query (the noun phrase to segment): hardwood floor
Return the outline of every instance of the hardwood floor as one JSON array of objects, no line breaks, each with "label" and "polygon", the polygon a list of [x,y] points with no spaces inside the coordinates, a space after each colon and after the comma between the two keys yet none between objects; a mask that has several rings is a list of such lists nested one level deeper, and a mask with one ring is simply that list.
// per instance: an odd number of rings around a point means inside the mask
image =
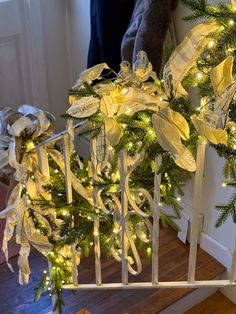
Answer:
[{"label": "hardwood floor", "polygon": [[202,302],[198,304],[191,309],[184,313],[187,314],[235,314],[236,312],[236,305],[234,304],[222,294],[219,291],[214,294]]},{"label": "hardwood floor", "polygon": [[[77,291],[75,295],[69,291],[63,292],[66,305],[64,312],[66,314],[74,314],[80,310],[86,308],[93,314],[155,314],[159,312],[192,291],[191,289],[157,289],[155,290],[125,290]],[[36,303],[33,302],[34,294],[34,288],[40,276],[40,272],[47,264],[44,258],[36,252],[33,252],[30,259],[32,273],[29,285],[21,287],[18,283],[17,273],[12,274],[5,265],[0,265],[0,294],[1,314],[48,314],[51,310],[51,301],[46,294]],[[186,280],[188,263],[188,254],[189,246],[181,243],[176,237],[176,233],[170,229],[161,229],[160,236],[160,280],[164,281],[181,280]],[[224,267],[199,248],[197,262],[197,279],[212,279],[225,271]],[[120,264],[112,260],[104,259],[102,266],[103,281],[107,282],[111,281],[116,282],[120,280]],[[94,275],[93,262],[92,258],[87,258],[81,263],[79,271],[79,281],[84,283],[89,282],[94,282]],[[143,260],[143,273],[135,278],[130,278],[130,281],[150,281],[151,273],[151,265],[145,260]],[[17,271],[16,262],[16,257],[12,261],[13,266]]]}]

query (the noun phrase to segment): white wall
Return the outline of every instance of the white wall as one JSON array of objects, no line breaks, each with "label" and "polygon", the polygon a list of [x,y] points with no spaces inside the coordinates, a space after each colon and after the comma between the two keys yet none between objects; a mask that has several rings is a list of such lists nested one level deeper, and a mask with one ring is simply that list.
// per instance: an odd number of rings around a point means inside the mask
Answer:
[{"label": "white wall", "polygon": [[[236,233],[236,227],[231,218],[229,218],[223,226],[216,229],[214,225],[218,215],[218,213],[215,209],[215,205],[227,201],[231,194],[229,188],[223,188],[220,183],[223,181],[222,170],[224,163],[224,159],[218,157],[215,151],[211,148],[207,147],[205,168],[204,177],[204,182],[202,199],[202,208],[201,210],[204,215],[204,226],[203,231],[227,248],[231,250],[233,249]],[[193,24],[182,21],[182,17],[186,16],[189,12],[180,2],[174,15],[178,43],[180,42],[191,28]],[[185,196],[182,200],[186,203],[188,208],[191,209],[191,204],[193,192],[193,179],[187,185],[185,191]],[[198,106],[196,98],[194,98],[195,105]],[[211,1],[212,4],[218,2],[216,1]],[[231,1],[224,1],[228,3]]]},{"label": "white wall", "polygon": [[88,48],[90,37],[90,29],[89,0],[41,0],[44,33],[47,80],[49,110],[57,117],[57,129],[64,129],[65,125],[65,120],[59,117],[63,113],[69,108],[68,97],[68,89],[71,87],[78,77],[79,73],[86,68]]},{"label": "white wall", "polygon": [[49,109],[57,118],[57,128],[64,129],[65,123],[64,119],[60,118],[60,114],[64,113],[68,107],[68,90],[70,86],[69,63],[69,58],[67,42],[67,29],[66,8],[64,0],[42,0],[42,11],[44,32],[45,48],[45,54],[47,78]]},{"label": "white wall", "polygon": [[68,31],[68,38],[70,50],[70,59],[71,65],[70,63],[71,77],[71,85],[76,81],[80,72],[86,69],[88,49],[89,45],[90,37],[90,0],[67,0]]}]

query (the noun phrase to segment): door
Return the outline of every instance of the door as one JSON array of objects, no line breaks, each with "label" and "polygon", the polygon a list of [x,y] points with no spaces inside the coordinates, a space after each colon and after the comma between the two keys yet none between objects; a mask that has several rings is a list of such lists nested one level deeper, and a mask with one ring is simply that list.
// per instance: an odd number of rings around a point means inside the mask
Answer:
[{"label": "door", "polygon": [[[44,58],[44,51],[42,33],[43,33],[40,12],[37,7],[41,1],[29,0],[0,0],[0,107],[10,106],[16,108],[20,105],[25,103],[37,105],[43,109],[47,109],[48,105],[47,97],[46,74]],[[34,38],[37,32],[37,42]]]}]

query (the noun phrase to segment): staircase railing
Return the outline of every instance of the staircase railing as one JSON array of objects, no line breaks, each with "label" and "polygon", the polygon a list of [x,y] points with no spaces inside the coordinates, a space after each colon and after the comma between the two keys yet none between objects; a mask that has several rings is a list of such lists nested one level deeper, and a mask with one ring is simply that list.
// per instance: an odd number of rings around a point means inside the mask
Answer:
[{"label": "staircase railing", "polygon": [[[138,155],[135,161],[131,162],[127,151],[123,150],[120,154],[119,163],[121,198],[119,199],[112,194],[111,197],[114,205],[113,210],[116,223],[113,232],[113,239],[118,238],[121,243],[121,254],[117,254],[111,243],[111,250],[115,259],[121,263],[121,278],[119,283],[103,283],[101,267],[101,252],[99,230],[99,211],[109,213],[100,196],[100,192],[98,187],[93,187],[93,199],[95,211],[93,237],[94,235],[94,250],[95,284],[90,284],[84,283],[79,280],[75,254],[76,244],[71,247],[73,271],[72,270],[73,283],[63,285],[63,289],[131,289],[168,288],[187,288],[236,286],[236,247],[233,254],[230,278],[226,280],[195,280],[197,251],[199,232],[199,225],[202,196],[203,176],[205,157],[206,142],[199,140],[197,150],[197,165],[195,177],[194,194],[192,206],[193,214],[191,229],[188,274],[188,279],[185,281],[159,281],[159,231],[160,209],[160,192],[161,178],[158,172],[162,161],[158,155],[155,160],[156,168],[154,179],[154,185],[155,189],[153,198],[146,189],[139,189],[136,194],[141,195],[150,203],[150,213],[143,211],[137,203],[130,191],[129,184],[129,177],[131,173],[137,166],[143,157]],[[130,283],[128,279],[128,273],[135,275],[142,271],[142,264],[136,248],[128,229],[128,220],[131,215],[137,215],[141,218],[149,233],[148,235],[140,230],[138,236],[145,242],[152,242],[152,255],[151,282],[134,282]],[[70,161],[69,142],[71,138],[67,130],[65,130],[42,143],[33,149],[37,151],[39,164],[42,173],[49,175],[49,167],[46,149],[51,143],[62,142],[65,171],[65,180],[67,199],[69,205],[72,201],[72,186],[70,173]],[[100,162],[97,156],[97,139],[92,137],[91,145],[92,180],[96,181]],[[74,127],[74,132],[78,135],[82,134],[90,128],[89,124],[79,124]],[[128,251],[130,248],[133,253],[136,269],[129,260]],[[152,217],[152,224],[149,222]]]}]

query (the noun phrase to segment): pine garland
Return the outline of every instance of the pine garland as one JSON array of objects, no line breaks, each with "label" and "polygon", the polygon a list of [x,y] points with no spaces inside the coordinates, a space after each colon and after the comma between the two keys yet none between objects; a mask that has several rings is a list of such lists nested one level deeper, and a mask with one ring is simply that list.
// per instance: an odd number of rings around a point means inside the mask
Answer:
[{"label": "pine garland", "polygon": [[[207,47],[203,52],[198,60],[195,68],[193,68],[184,80],[185,85],[195,86],[197,85],[200,97],[208,97],[209,101],[214,104],[215,96],[210,78],[210,74],[213,68],[219,64],[228,56],[234,56],[233,73],[234,76],[236,73],[236,14],[235,8],[230,5],[222,3],[217,6],[209,5],[207,0],[182,0],[184,5],[193,11],[193,13],[183,19],[187,21],[208,20],[206,21],[216,22],[221,25],[218,30],[208,35],[214,43],[213,47]],[[224,204],[215,205],[220,214],[215,224],[218,228],[231,216],[234,222],[236,223],[236,214],[235,210],[236,194],[236,179],[235,174],[236,168],[236,135],[228,130],[229,141],[227,146],[221,144],[215,145],[211,144],[215,149],[219,156],[225,158],[224,176],[225,178],[224,184],[231,187],[234,191],[228,202]],[[228,117],[232,122],[236,122],[236,104],[233,99],[229,107]],[[196,83],[196,74],[199,70],[204,74],[204,78]]]}]

